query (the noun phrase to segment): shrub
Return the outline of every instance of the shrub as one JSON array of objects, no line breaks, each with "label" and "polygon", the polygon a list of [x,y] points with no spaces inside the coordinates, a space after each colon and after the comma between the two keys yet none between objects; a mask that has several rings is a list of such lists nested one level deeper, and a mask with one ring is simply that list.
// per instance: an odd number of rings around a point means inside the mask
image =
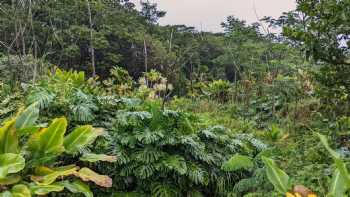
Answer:
[{"label": "shrub", "polygon": [[[115,186],[112,191],[117,192],[117,196],[124,196],[140,194],[158,196],[185,196],[195,194],[199,194],[195,196],[221,196],[233,189],[233,184],[251,175],[251,171],[227,172],[221,169],[222,164],[237,153],[248,154],[252,156],[256,155],[259,151],[265,148],[265,145],[256,139],[249,135],[237,135],[233,134],[223,127],[217,126],[197,131],[196,126],[196,118],[190,114],[167,110],[161,110],[161,107],[152,103],[151,105],[141,106],[126,110],[120,110],[115,113],[115,117],[109,132],[111,137],[109,147],[118,157],[118,161],[112,166],[98,166],[98,169],[108,174],[112,175]],[[102,149],[100,145],[96,150]],[[143,111],[136,109],[143,109]]]},{"label": "shrub", "polygon": [[231,88],[230,82],[223,80],[216,80],[212,82],[208,85],[208,91],[211,97],[221,102],[224,102],[228,100],[229,98],[229,94],[230,86]]},{"label": "shrub", "polygon": [[81,181],[90,181],[102,187],[112,187],[112,180],[107,176],[99,174],[86,167],[81,168],[74,164],[64,165],[68,160],[62,160],[59,158],[75,158],[82,152],[86,152],[79,160],[90,162],[100,161],[114,161],[116,157],[104,155],[98,155],[87,152],[87,146],[94,142],[97,137],[102,135],[104,131],[100,129],[96,129],[89,125],[78,127],[65,136],[67,125],[67,120],[63,118],[54,119],[50,125],[46,128],[36,124],[39,114],[38,104],[33,104],[16,117],[4,123],[0,130],[0,192],[0,196],[18,196],[29,197],[32,195],[46,195],[52,192],[60,192],[66,189],[73,193],[81,193],[88,197],[93,196],[88,185]]}]

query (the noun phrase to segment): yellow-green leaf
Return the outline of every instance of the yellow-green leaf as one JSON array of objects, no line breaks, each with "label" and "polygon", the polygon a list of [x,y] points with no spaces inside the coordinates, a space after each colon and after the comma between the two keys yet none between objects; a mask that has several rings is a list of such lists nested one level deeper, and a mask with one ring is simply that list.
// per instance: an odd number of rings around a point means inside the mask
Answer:
[{"label": "yellow-green leaf", "polygon": [[321,142],[326,149],[331,155],[334,159],[339,159],[340,157],[339,153],[336,152],[330,147],[328,142],[326,136],[325,136],[321,134],[317,133],[318,136]]},{"label": "yellow-green leaf", "polygon": [[34,184],[30,185],[31,194],[32,193],[38,195],[46,195],[52,192],[60,192],[60,191],[64,190],[64,186],[58,184],[54,184],[42,186],[37,185]]},{"label": "yellow-green leaf", "polygon": [[16,173],[22,170],[25,166],[25,159],[20,155],[11,153],[7,153],[5,154],[1,154],[0,157],[0,179],[2,179],[6,178],[7,175],[10,174]]},{"label": "yellow-green leaf", "polygon": [[18,138],[14,124],[15,124],[15,120],[11,120],[13,121],[6,122],[4,126],[0,128],[0,154],[5,153],[18,153]]},{"label": "yellow-green leaf", "polygon": [[346,179],[344,177],[340,172],[339,170],[335,170],[333,175],[329,191],[330,196],[340,197],[344,197],[345,195],[345,193],[348,189],[348,184],[346,183]]},{"label": "yellow-green leaf", "polygon": [[79,159],[82,161],[94,162],[101,161],[111,162],[115,162],[117,161],[117,157],[115,156],[111,156],[103,154],[99,154],[87,153],[89,154],[85,154]]},{"label": "yellow-green leaf", "polygon": [[0,179],[0,186],[3,185],[12,185],[17,183],[21,180],[21,176],[17,175],[11,175],[9,176],[8,176],[4,178]]},{"label": "yellow-green leaf", "polygon": [[85,197],[93,197],[93,194],[90,189],[88,185],[84,183],[79,180],[76,180],[72,182],[66,181],[65,181],[58,183],[62,185],[71,192],[74,193],[83,193]]},{"label": "yellow-green leaf", "polygon": [[95,172],[88,168],[83,168],[80,170],[75,175],[80,178],[84,181],[91,181],[98,185],[102,187],[112,187],[112,179],[109,177],[105,175],[101,175]]},{"label": "yellow-green leaf", "polygon": [[19,185],[15,185],[11,190],[12,194],[13,197],[31,197],[31,192],[27,186],[22,184],[17,184]]},{"label": "yellow-green leaf", "polygon": [[31,180],[35,182],[38,185],[49,185],[55,182],[58,177],[62,177],[72,175],[76,173],[79,168],[77,166],[73,165],[68,165],[70,166],[65,166],[51,169],[46,167],[40,166],[42,167],[37,167],[35,171],[37,172],[39,176],[31,176]]},{"label": "yellow-green leaf", "polygon": [[289,176],[283,171],[279,168],[277,166],[273,160],[269,158],[265,157],[262,156],[262,160],[264,163],[266,167],[266,173],[269,180],[274,186],[277,191],[281,194],[283,195],[287,193],[289,189]]},{"label": "yellow-green leaf", "polygon": [[234,171],[241,170],[243,169],[248,170],[254,167],[254,163],[253,163],[251,158],[247,156],[237,154],[235,155],[223,164],[221,168],[225,171]]},{"label": "yellow-green leaf", "polygon": [[85,125],[87,126],[82,126],[75,129],[75,130],[65,137],[64,142],[65,151],[70,154],[74,154],[78,152],[88,145],[92,143],[93,143],[96,138],[104,133],[104,131],[100,129],[96,129],[94,128],[90,125]]},{"label": "yellow-green leaf", "polygon": [[16,119],[16,121],[15,126],[17,130],[20,130],[29,127],[33,127],[39,116],[39,108],[38,103],[34,103],[27,108],[21,113],[19,115]]},{"label": "yellow-green leaf", "polygon": [[28,150],[32,153],[34,157],[46,156],[50,156],[59,154],[63,152],[64,152],[63,139],[64,141],[64,135],[66,131],[67,125],[67,120],[64,118],[57,118],[59,119],[54,119],[53,121],[47,129],[43,129],[40,131],[30,136],[28,143]]}]

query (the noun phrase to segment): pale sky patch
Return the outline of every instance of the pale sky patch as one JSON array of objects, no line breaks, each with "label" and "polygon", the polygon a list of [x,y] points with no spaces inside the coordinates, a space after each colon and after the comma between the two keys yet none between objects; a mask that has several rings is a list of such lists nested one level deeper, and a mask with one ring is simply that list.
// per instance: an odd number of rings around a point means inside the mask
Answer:
[{"label": "pale sky patch", "polygon": [[[184,24],[188,26],[194,26],[199,30],[217,32],[222,31],[221,22],[225,21],[226,17],[230,15],[233,15],[243,20],[245,20],[249,23],[258,22],[254,9],[254,4],[255,6],[258,17],[262,18],[264,16],[271,16],[275,18],[279,17],[283,13],[295,9],[296,5],[295,0],[150,0],[150,2],[154,2],[158,4],[159,9],[167,11],[167,15],[160,20],[160,24],[165,25],[169,24],[173,25],[178,24]],[[132,0],[132,2],[138,4],[140,0]]]}]

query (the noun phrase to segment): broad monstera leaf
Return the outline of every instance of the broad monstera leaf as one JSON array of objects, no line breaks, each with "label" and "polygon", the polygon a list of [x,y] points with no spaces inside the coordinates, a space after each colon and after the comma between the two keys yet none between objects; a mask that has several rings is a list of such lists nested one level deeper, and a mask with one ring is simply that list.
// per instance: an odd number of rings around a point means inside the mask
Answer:
[{"label": "broad monstera leaf", "polygon": [[63,152],[64,152],[64,148],[63,143],[64,139],[64,135],[66,131],[67,125],[67,120],[64,118],[57,118],[59,119],[54,119],[50,126],[47,128],[43,129],[38,132],[33,134],[30,138],[28,142],[28,150],[30,150],[34,157],[39,157],[52,156],[57,155]]},{"label": "broad monstera leaf", "polygon": [[7,153],[5,154],[1,154],[0,157],[0,179],[5,179],[8,174],[11,174],[16,173],[24,169],[25,165],[25,159],[20,155],[11,153]]},{"label": "broad monstera leaf", "polygon": [[105,133],[102,129],[96,129],[89,125],[85,126],[79,127],[77,128],[72,132],[64,138],[64,143],[65,151],[70,154],[74,154],[78,152],[85,147],[93,142],[99,136]]}]

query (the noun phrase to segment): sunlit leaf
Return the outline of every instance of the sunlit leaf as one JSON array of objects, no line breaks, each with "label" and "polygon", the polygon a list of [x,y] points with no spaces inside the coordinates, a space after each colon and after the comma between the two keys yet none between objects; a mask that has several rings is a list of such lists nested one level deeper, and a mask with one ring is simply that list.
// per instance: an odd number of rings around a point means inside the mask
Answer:
[{"label": "sunlit leaf", "polygon": [[24,169],[25,165],[25,159],[20,155],[11,153],[7,153],[5,154],[1,154],[0,157],[0,179],[4,179],[9,174],[16,173]]},{"label": "sunlit leaf", "polygon": [[13,121],[6,122],[3,127],[0,128],[0,154],[3,153],[18,153],[18,137],[16,133],[16,130],[14,126],[15,124],[15,120],[11,120]]},{"label": "sunlit leaf", "polygon": [[54,119],[53,121],[48,128],[43,129],[40,131],[31,135],[31,136],[28,142],[28,150],[30,150],[35,157],[42,156],[56,155],[63,152],[64,150],[63,142],[64,138],[64,135],[66,131],[67,124],[67,120],[64,118],[57,118],[59,119]]},{"label": "sunlit leaf", "polygon": [[79,159],[82,161],[94,162],[101,161],[114,162],[118,159],[117,158],[116,156],[111,156],[103,154],[97,154],[87,153],[89,154],[85,154]]},{"label": "sunlit leaf", "polygon": [[68,153],[72,154],[76,153],[86,146],[92,143],[99,136],[105,133],[104,132],[104,131],[100,129],[95,129],[91,126],[90,125],[86,125],[86,126],[79,127],[77,128],[72,132],[64,138],[64,143],[65,151]]},{"label": "sunlit leaf", "polygon": [[15,128],[20,131],[21,129],[29,127],[33,127],[39,116],[39,108],[38,103],[34,103],[24,110],[16,119]]},{"label": "sunlit leaf", "polygon": [[40,185],[31,184],[30,187],[31,193],[38,195],[46,195],[52,192],[59,192],[63,190],[64,190],[64,186],[58,184],[44,185],[38,186]]},{"label": "sunlit leaf", "polygon": [[74,193],[82,193],[86,196],[84,197],[93,197],[93,194],[90,189],[88,185],[84,183],[79,180],[76,180],[72,182],[66,181],[65,181],[58,183],[62,185],[71,192]]},{"label": "sunlit leaf", "polygon": [[17,175],[10,175],[4,178],[0,179],[0,186],[3,185],[11,185],[17,183],[21,180],[21,176]]},{"label": "sunlit leaf", "polygon": [[36,172],[39,176],[31,176],[31,180],[35,182],[38,185],[49,185],[55,182],[58,177],[62,177],[72,175],[78,171],[76,170],[80,169],[78,167],[74,165],[69,165],[71,166],[65,166],[57,168],[52,168],[52,169],[45,167],[37,167]]},{"label": "sunlit leaf", "polygon": [[13,197],[31,197],[31,192],[27,186],[22,184],[19,184],[12,187],[11,192]]}]

